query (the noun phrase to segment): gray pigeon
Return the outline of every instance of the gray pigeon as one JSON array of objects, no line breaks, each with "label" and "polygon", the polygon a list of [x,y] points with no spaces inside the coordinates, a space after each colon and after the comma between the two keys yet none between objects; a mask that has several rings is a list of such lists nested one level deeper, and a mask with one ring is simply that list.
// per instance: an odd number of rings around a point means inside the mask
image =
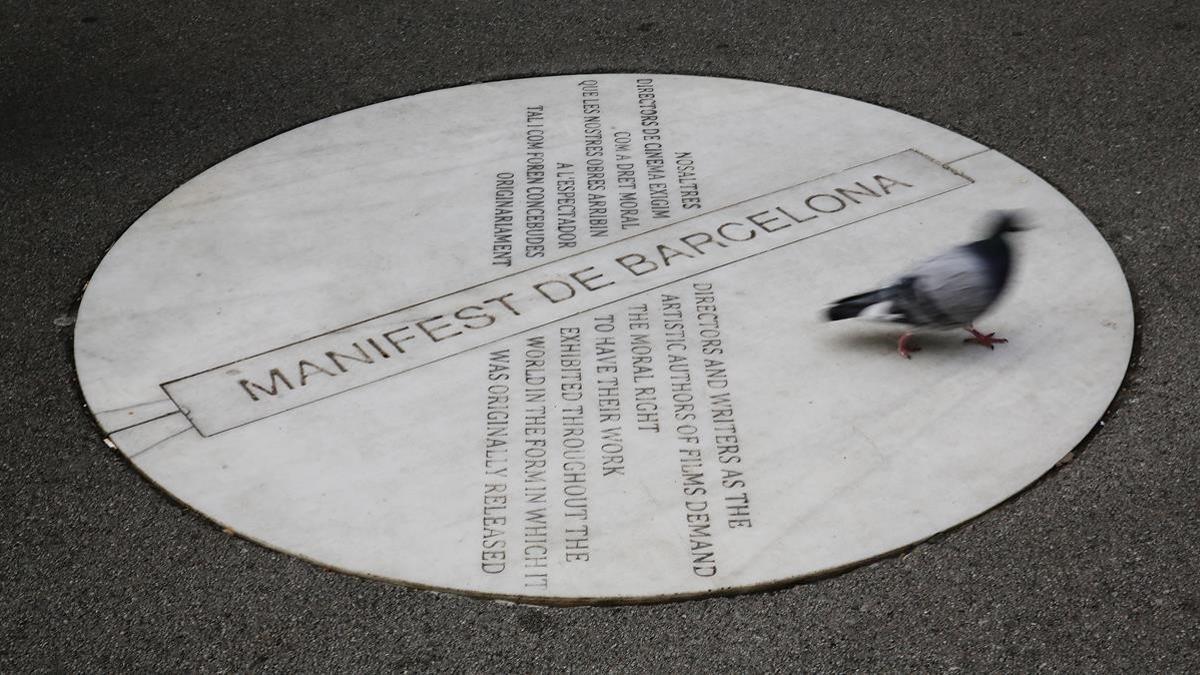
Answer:
[{"label": "gray pigeon", "polygon": [[[1003,291],[1010,275],[1014,255],[1003,235],[1025,229],[1018,225],[1019,217],[1015,212],[997,212],[988,238],[957,247],[919,264],[887,287],[837,300],[827,310],[827,320],[835,321],[854,317],[905,324],[918,328],[944,329],[962,327],[973,335],[964,342],[975,342],[994,350],[994,344],[1008,342],[992,333],[984,334],[972,327],[972,322],[992,305]],[[908,330],[900,337],[898,349],[905,359],[920,348],[907,344],[914,331]]]}]

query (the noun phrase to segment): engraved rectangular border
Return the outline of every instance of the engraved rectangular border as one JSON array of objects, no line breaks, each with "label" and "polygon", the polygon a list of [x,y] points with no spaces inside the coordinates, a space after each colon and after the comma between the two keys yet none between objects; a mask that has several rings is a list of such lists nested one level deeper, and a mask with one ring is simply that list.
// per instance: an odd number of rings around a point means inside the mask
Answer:
[{"label": "engraved rectangular border", "polygon": [[[911,206],[972,184],[975,179],[915,149],[911,148],[856,164],[846,168],[802,181],[614,240],[529,267],[366,318],[225,363],[161,383],[160,387],[203,438],[245,426],[430,365],[584,314],[667,286],[820,236],[866,220]],[[292,405],[237,424],[207,432],[192,418],[192,412],[178,401],[170,391],[170,386],[216,371],[233,367],[251,360],[371,322],[479,288],[485,285],[528,274],[542,268],[629,242],[750,202],[908,153],[921,158],[961,179],[962,183],[897,206],[863,216],[815,233],[790,240],[681,276],[676,276],[657,284],[556,317],[549,321],[507,333],[494,339],[381,375],[371,380],[349,385],[337,391],[300,401]]]}]

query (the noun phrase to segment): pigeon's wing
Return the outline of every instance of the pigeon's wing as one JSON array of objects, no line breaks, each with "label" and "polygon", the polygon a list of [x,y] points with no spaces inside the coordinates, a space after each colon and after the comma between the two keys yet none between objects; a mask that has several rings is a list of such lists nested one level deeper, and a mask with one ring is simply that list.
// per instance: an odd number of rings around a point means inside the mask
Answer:
[{"label": "pigeon's wing", "polygon": [[990,307],[999,294],[999,289],[990,275],[985,262],[978,254],[966,247],[959,247],[922,263],[902,279],[901,286],[905,289],[903,306],[918,325],[955,326],[968,324]]}]

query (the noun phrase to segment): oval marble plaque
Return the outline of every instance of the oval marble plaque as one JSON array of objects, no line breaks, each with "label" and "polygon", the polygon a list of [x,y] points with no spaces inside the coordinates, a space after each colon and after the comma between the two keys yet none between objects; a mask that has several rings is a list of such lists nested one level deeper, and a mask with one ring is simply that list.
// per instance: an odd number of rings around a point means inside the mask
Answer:
[{"label": "oval marble plaque", "polygon": [[[367,106],[286,132],[220,163],[167,196],[130,227],[101,263],[84,294],[74,341],[79,379],[89,405],[113,443],[152,481],[205,516],[255,541],[336,569],[426,587],[542,602],[637,601],[760,587],[834,570],[910,545],[993,507],[1047,471],[1094,426],[1119,387],[1130,356],[1133,330],[1130,296],[1118,264],[1100,234],[1068,200],[1022,166],[970,139],[893,111],[826,94],[763,83],[693,76],[608,74],[536,78],[465,86]],[[874,287],[913,263],[979,236],[989,210],[1023,208],[1035,228],[1011,237],[1019,253],[1013,284],[981,326],[1011,340],[993,351],[962,342],[962,332],[919,336],[923,350],[907,361],[894,348],[899,326],[820,320],[828,301]]]}]

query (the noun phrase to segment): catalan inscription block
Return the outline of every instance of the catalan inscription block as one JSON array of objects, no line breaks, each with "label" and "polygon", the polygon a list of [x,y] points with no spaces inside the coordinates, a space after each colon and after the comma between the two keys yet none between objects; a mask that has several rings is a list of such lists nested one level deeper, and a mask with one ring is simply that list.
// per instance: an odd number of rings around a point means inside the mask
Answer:
[{"label": "catalan inscription block", "polygon": [[[186,183],[136,221],[100,264],[83,298],[76,329],[76,363],[85,397],[114,444],[153,482],[216,522],[268,546],[338,569],[420,586],[538,602],[643,601],[762,587],[838,569],[913,543],[987,510],[1040,476],[1088,432],[1114,395],[1128,362],[1133,332],[1128,289],[1109,248],[1084,216],[1050,186],[999,153],[931,124],[861,102],[764,83],[689,76],[608,74],[523,79],[442,90],[370,106],[295,129],[240,153]],[[820,321],[826,302],[871,287],[907,265],[976,236],[987,211],[1025,208],[1037,228],[1021,236],[1014,288],[983,323],[1011,340],[995,352],[964,344],[958,335],[928,335],[912,361],[895,356],[893,327]]]}]

